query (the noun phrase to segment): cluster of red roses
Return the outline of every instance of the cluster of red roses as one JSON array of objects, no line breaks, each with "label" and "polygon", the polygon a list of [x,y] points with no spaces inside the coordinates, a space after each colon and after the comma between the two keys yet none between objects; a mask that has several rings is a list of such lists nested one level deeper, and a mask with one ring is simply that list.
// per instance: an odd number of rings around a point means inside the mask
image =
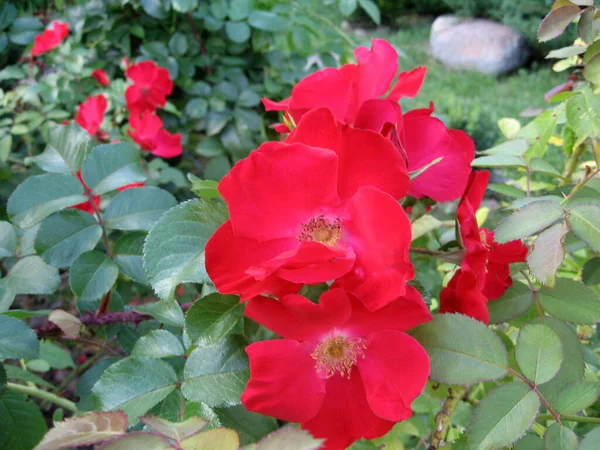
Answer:
[{"label": "cluster of red roses", "polygon": [[[412,223],[398,201],[408,196],[444,201],[456,200],[468,189],[459,205],[459,221],[466,251],[465,261],[442,296],[442,310],[460,312],[485,320],[472,312],[485,307],[486,295],[496,295],[509,284],[508,263],[524,256],[513,252],[520,243],[496,245],[490,232],[480,233],[474,215],[487,185],[487,172],[470,174],[475,145],[463,131],[447,129],[440,120],[432,116],[433,107],[402,113],[398,99],[417,95],[427,70],[423,67],[400,73],[390,91],[398,66],[397,52],[387,41],[375,39],[370,50],[362,47],[354,52],[358,63],[322,70],[303,79],[293,88],[291,97],[281,102],[262,100],[268,110],[284,110],[284,123],[275,126],[279,132],[290,132],[282,142],[267,142],[235,165],[218,186],[231,214],[206,245],[206,268],[219,292],[240,295],[242,301],[248,300],[245,314],[284,338],[254,343],[248,347],[251,377],[241,400],[247,409],[288,421],[298,422],[315,436],[326,439],[325,450],[343,449],[359,438],[375,438],[389,431],[394,423],[411,417],[411,402],[421,393],[429,374],[429,360],[424,348],[404,331],[432,318],[418,291],[407,283],[415,276],[409,256]],[[330,286],[316,304],[298,294],[302,287],[327,282]]]},{"label": "cluster of red roses", "polygon": [[[173,83],[167,70],[150,61],[145,61],[131,65],[125,58],[126,76],[133,82],[124,93],[129,114],[130,136],[142,149],[162,158],[173,158],[182,154],[181,135],[169,133],[163,126],[163,122],[156,114],[157,107],[166,105],[166,96],[171,95]],[[91,135],[96,137],[101,141],[109,141],[109,134],[100,129],[109,103],[103,93],[88,98],[78,108],[75,121]],[[31,56],[37,56],[58,47],[69,33],[69,25],[55,20],[51,26],[35,38]],[[108,87],[111,81],[104,70],[96,69],[91,74],[101,87]],[[94,206],[90,201],[79,204],[72,207],[91,213],[100,205],[100,196],[93,196]],[[119,191],[129,188],[143,186],[143,182],[120,187]],[[79,172],[77,175],[87,193],[90,193]]]}]

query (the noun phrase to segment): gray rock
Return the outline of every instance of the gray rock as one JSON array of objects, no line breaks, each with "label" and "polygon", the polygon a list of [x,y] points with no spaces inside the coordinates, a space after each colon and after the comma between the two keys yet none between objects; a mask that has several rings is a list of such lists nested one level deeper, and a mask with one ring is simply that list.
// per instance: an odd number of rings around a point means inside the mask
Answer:
[{"label": "gray rock", "polygon": [[509,27],[489,20],[464,18],[453,16],[439,16],[433,23],[430,36],[430,42],[433,55],[445,65],[451,68],[472,70],[491,75],[497,75],[512,71],[525,63],[529,55],[529,48],[526,40],[520,33]]}]

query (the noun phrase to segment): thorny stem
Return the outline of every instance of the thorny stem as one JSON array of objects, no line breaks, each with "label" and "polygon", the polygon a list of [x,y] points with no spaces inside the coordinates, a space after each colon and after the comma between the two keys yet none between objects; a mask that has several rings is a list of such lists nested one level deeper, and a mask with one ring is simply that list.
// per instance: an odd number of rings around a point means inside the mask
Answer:
[{"label": "thorny stem", "polygon": [[566,164],[565,169],[563,173],[563,180],[560,185],[566,185],[570,183],[572,179],[572,175],[576,168],[580,157],[581,157],[584,152],[585,148],[584,144],[580,144],[574,149]]},{"label": "thorny stem", "polygon": [[515,376],[519,378],[529,386],[536,394],[539,398],[542,403],[546,408],[552,417],[557,423],[562,424],[559,414],[552,408],[544,397],[539,391],[536,384],[531,382],[526,378],[514,370],[508,367],[508,371]]},{"label": "thorny stem", "polygon": [[[591,417],[571,415],[560,415],[560,418],[565,421],[568,421],[580,423],[596,424],[600,424],[600,417]],[[537,419],[542,421],[547,420],[554,419],[554,417],[550,414],[538,414]]]},{"label": "thorny stem", "polygon": [[583,179],[573,188],[569,195],[562,200],[561,203],[563,206],[571,200],[579,190],[593,178],[600,173],[600,168],[598,168],[592,172],[590,168],[586,166],[586,172]]},{"label": "thorny stem", "polygon": [[53,403],[76,414],[79,412],[76,404],[69,400],[60,397],[55,394],[45,391],[36,387],[27,386],[15,383],[9,382],[6,385],[7,389],[12,391],[21,393],[33,397]]},{"label": "thorny stem", "polygon": [[428,450],[436,450],[440,448],[444,445],[444,441],[450,425],[450,421],[451,417],[459,403],[466,393],[466,388],[461,386],[457,386],[452,388],[448,388],[448,396],[444,402],[440,410],[435,417],[435,427],[432,436],[430,445]]},{"label": "thorny stem", "polygon": [[541,308],[540,303],[539,305],[538,291],[535,287],[526,273],[522,268],[520,271],[519,271],[527,282],[529,286],[533,296],[533,299],[535,303],[539,317],[543,319],[544,315]]}]

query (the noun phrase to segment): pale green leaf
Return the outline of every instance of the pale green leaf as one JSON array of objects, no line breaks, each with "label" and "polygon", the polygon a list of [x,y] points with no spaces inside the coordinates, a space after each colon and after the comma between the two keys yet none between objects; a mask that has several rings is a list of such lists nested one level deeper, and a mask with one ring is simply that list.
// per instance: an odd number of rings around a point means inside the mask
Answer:
[{"label": "pale green leaf", "polygon": [[131,356],[136,357],[146,356],[156,358],[160,358],[176,356],[182,356],[185,352],[183,345],[177,337],[168,331],[164,330],[153,330],[137,340],[131,353]]},{"label": "pale green leaf", "polygon": [[181,446],[182,450],[238,450],[240,441],[237,433],[233,430],[222,428],[214,428],[216,429],[207,430],[186,439],[181,442]]},{"label": "pale green leaf", "polygon": [[496,324],[509,321],[525,313],[531,305],[533,301],[533,295],[529,287],[522,283],[518,282],[514,282],[505,292],[501,297],[487,303],[491,324]]},{"label": "pale green leaf", "polygon": [[565,222],[560,222],[543,231],[536,239],[532,249],[527,256],[526,260],[531,273],[540,283],[553,288],[555,281],[555,275],[563,260],[565,255],[564,244],[565,237],[569,230]]},{"label": "pale green leaf", "polygon": [[57,268],[48,265],[39,256],[28,256],[19,260],[11,269],[4,281],[14,290],[15,294],[49,294],[54,293],[61,283]]},{"label": "pale green leaf", "polygon": [[576,324],[584,325],[587,324],[594,324],[600,320],[600,297],[591,289],[579,282],[565,278],[557,278],[554,290],[543,286],[539,291],[538,296],[541,305],[548,313],[559,319]]},{"label": "pale green leaf", "polygon": [[517,362],[523,374],[532,382],[537,385],[545,383],[554,377],[559,370],[563,359],[563,354],[561,341],[558,335],[550,328],[541,324],[525,325],[520,331],[516,345],[515,354]]},{"label": "pale green leaf", "polygon": [[[478,153],[485,155],[502,155],[523,156],[529,148],[529,142],[525,139],[522,138],[510,140],[499,145]],[[506,119],[509,120],[515,120],[513,119]]]},{"label": "pale green leaf", "polygon": [[113,250],[114,260],[116,262],[123,274],[130,278],[137,283],[145,284],[149,284],[148,280],[144,272],[142,256],[144,243],[147,233],[142,231],[133,231],[122,236],[116,243]]},{"label": "pale green leaf", "polygon": [[567,102],[566,107],[567,124],[574,130],[577,137],[576,145],[589,137],[596,137],[600,132],[600,101],[592,92],[589,88],[585,88],[577,95],[572,96]]},{"label": "pale green leaf", "polygon": [[162,323],[178,327],[182,326],[184,322],[184,315],[181,306],[174,300],[170,301],[158,301],[136,306],[133,309],[138,312],[150,315]]},{"label": "pale green leaf", "polygon": [[17,319],[8,316],[0,315],[0,361],[8,359],[33,359],[38,357],[40,345],[35,332],[23,322]]},{"label": "pale green leaf", "polygon": [[594,252],[600,252],[600,206],[590,203],[576,204],[568,210],[567,221],[573,233],[587,244]]},{"label": "pale green leaf", "polygon": [[43,170],[49,172],[55,172],[76,173],[80,171],[87,156],[91,149],[92,142],[89,133],[72,120],[68,125],[57,125],[51,126],[48,139],[48,143],[43,153],[30,159]]},{"label": "pale green leaf", "polygon": [[0,259],[7,257],[13,256],[15,254],[18,242],[16,232],[12,224],[8,222],[4,221],[0,221]]},{"label": "pale green leaf", "polygon": [[156,187],[141,187],[139,188],[126,190],[119,193],[114,197],[106,209],[103,215],[104,220],[108,228],[123,230],[150,230],[162,215],[169,209],[177,204],[177,202],[173,195],[166,191]]},{"label": "pale green leaf", "polygon": [[530,145],[530,146],[526,154],[529,158],[536,157],[543,157],[547,148],[548,141],[552,135],[557,123],[558,117],[558,110],[549,110],[543,112],[528,124],[521,128],[515,137],[527,139]]},{"label": "pale green leaf", "polygon": [[554,423],[549,427],[544,435],[544,441],[546,449],[551,450],[577,450],[578,446],[578,440],[576,434],[570,429],[558,423]]},{"label": "pale green leaf", "polygon": [[158,433],[168,438],[179,442],[180,441],[193,435],[200,431],[208,425],[209,421],[205,420],[201,417],[192,417],[182,422],[171,422],[163,418],[149,415],[147,415],[140,418],[140,421]]},{"label": "pale green leaf", "polygon": [[600,427],[596,427],[586,434],[582,440],[578,449],[579,450],[598,450],[598,442],[600,442]]},{"label": "pale green leaf", "polygon": [[582,382],[567,384],[560,392],[557,399],[557,411],[562,414],[573,414],[581,411],[596,402],[596,401],[600,395],[600,385],[596,382],[591,382],[586,381]]},{"label": "pale green leaf", "polygon": [[288,425],[266,436],[257,443],[257,450],[319,450],[325,441],[324,439],[315,439],[308,431]]},{"label": "pale green leaf", "polygon": [[549,200],[542,200],[530,203],[513,213],[499,224],[495,231],[495,240],[499,243],[505,243],[517,239],[521,239],[529,236],[546,228],[563,217],[565,213],[561,205]]},{"label": "pale green leaf", "polygon": [[116,439],[112,440],[98,448],[98,450],[132,450],[136,449],[151,450],[174,450],[174,447],[170,444],[169,440],[162,436],[156,434],[144,432],[131,432]]},{"label": "pale green leaf", "polygon": [[417,219],[411,224],[412,230],[412,239],[413,241],[426,234],[430,232],[439,228],[441,223],[438,219],[431,215],[426,214],[422,216]]},{"label": "pale green leaf", "polygon": [[525,161],[521,156],[498,154],[496,155],[491,155],[478,157],[471,162],[471,167],[528,167]]}]

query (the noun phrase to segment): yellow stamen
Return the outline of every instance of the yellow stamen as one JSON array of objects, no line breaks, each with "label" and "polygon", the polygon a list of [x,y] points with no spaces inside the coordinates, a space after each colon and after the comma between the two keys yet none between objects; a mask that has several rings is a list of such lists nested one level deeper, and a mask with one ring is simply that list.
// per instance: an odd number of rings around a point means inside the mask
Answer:
[{"label": "yellow stamen", "polygon": [[357,362],[359,358],[365,359],[364,351],[366,348],[366,339],[362,338],[352,338],[341,336],[337,336],[327,339],[319,345],[311,355],[316,362],[315,366],[318,373],[324,373],[327,378],[334,376],[338,371],[343,378],[345,376],[349,378],[353,367]]},{"label": "yellow stamen", "polygon": [[326,219],[324,215],[320,215],[306,223],[301,224],[301,229],[298,238],[301,241],[316,241],[332,247],[335,247],[341,237],[341,232],[340,219],[338,218],[331,220]]}]

